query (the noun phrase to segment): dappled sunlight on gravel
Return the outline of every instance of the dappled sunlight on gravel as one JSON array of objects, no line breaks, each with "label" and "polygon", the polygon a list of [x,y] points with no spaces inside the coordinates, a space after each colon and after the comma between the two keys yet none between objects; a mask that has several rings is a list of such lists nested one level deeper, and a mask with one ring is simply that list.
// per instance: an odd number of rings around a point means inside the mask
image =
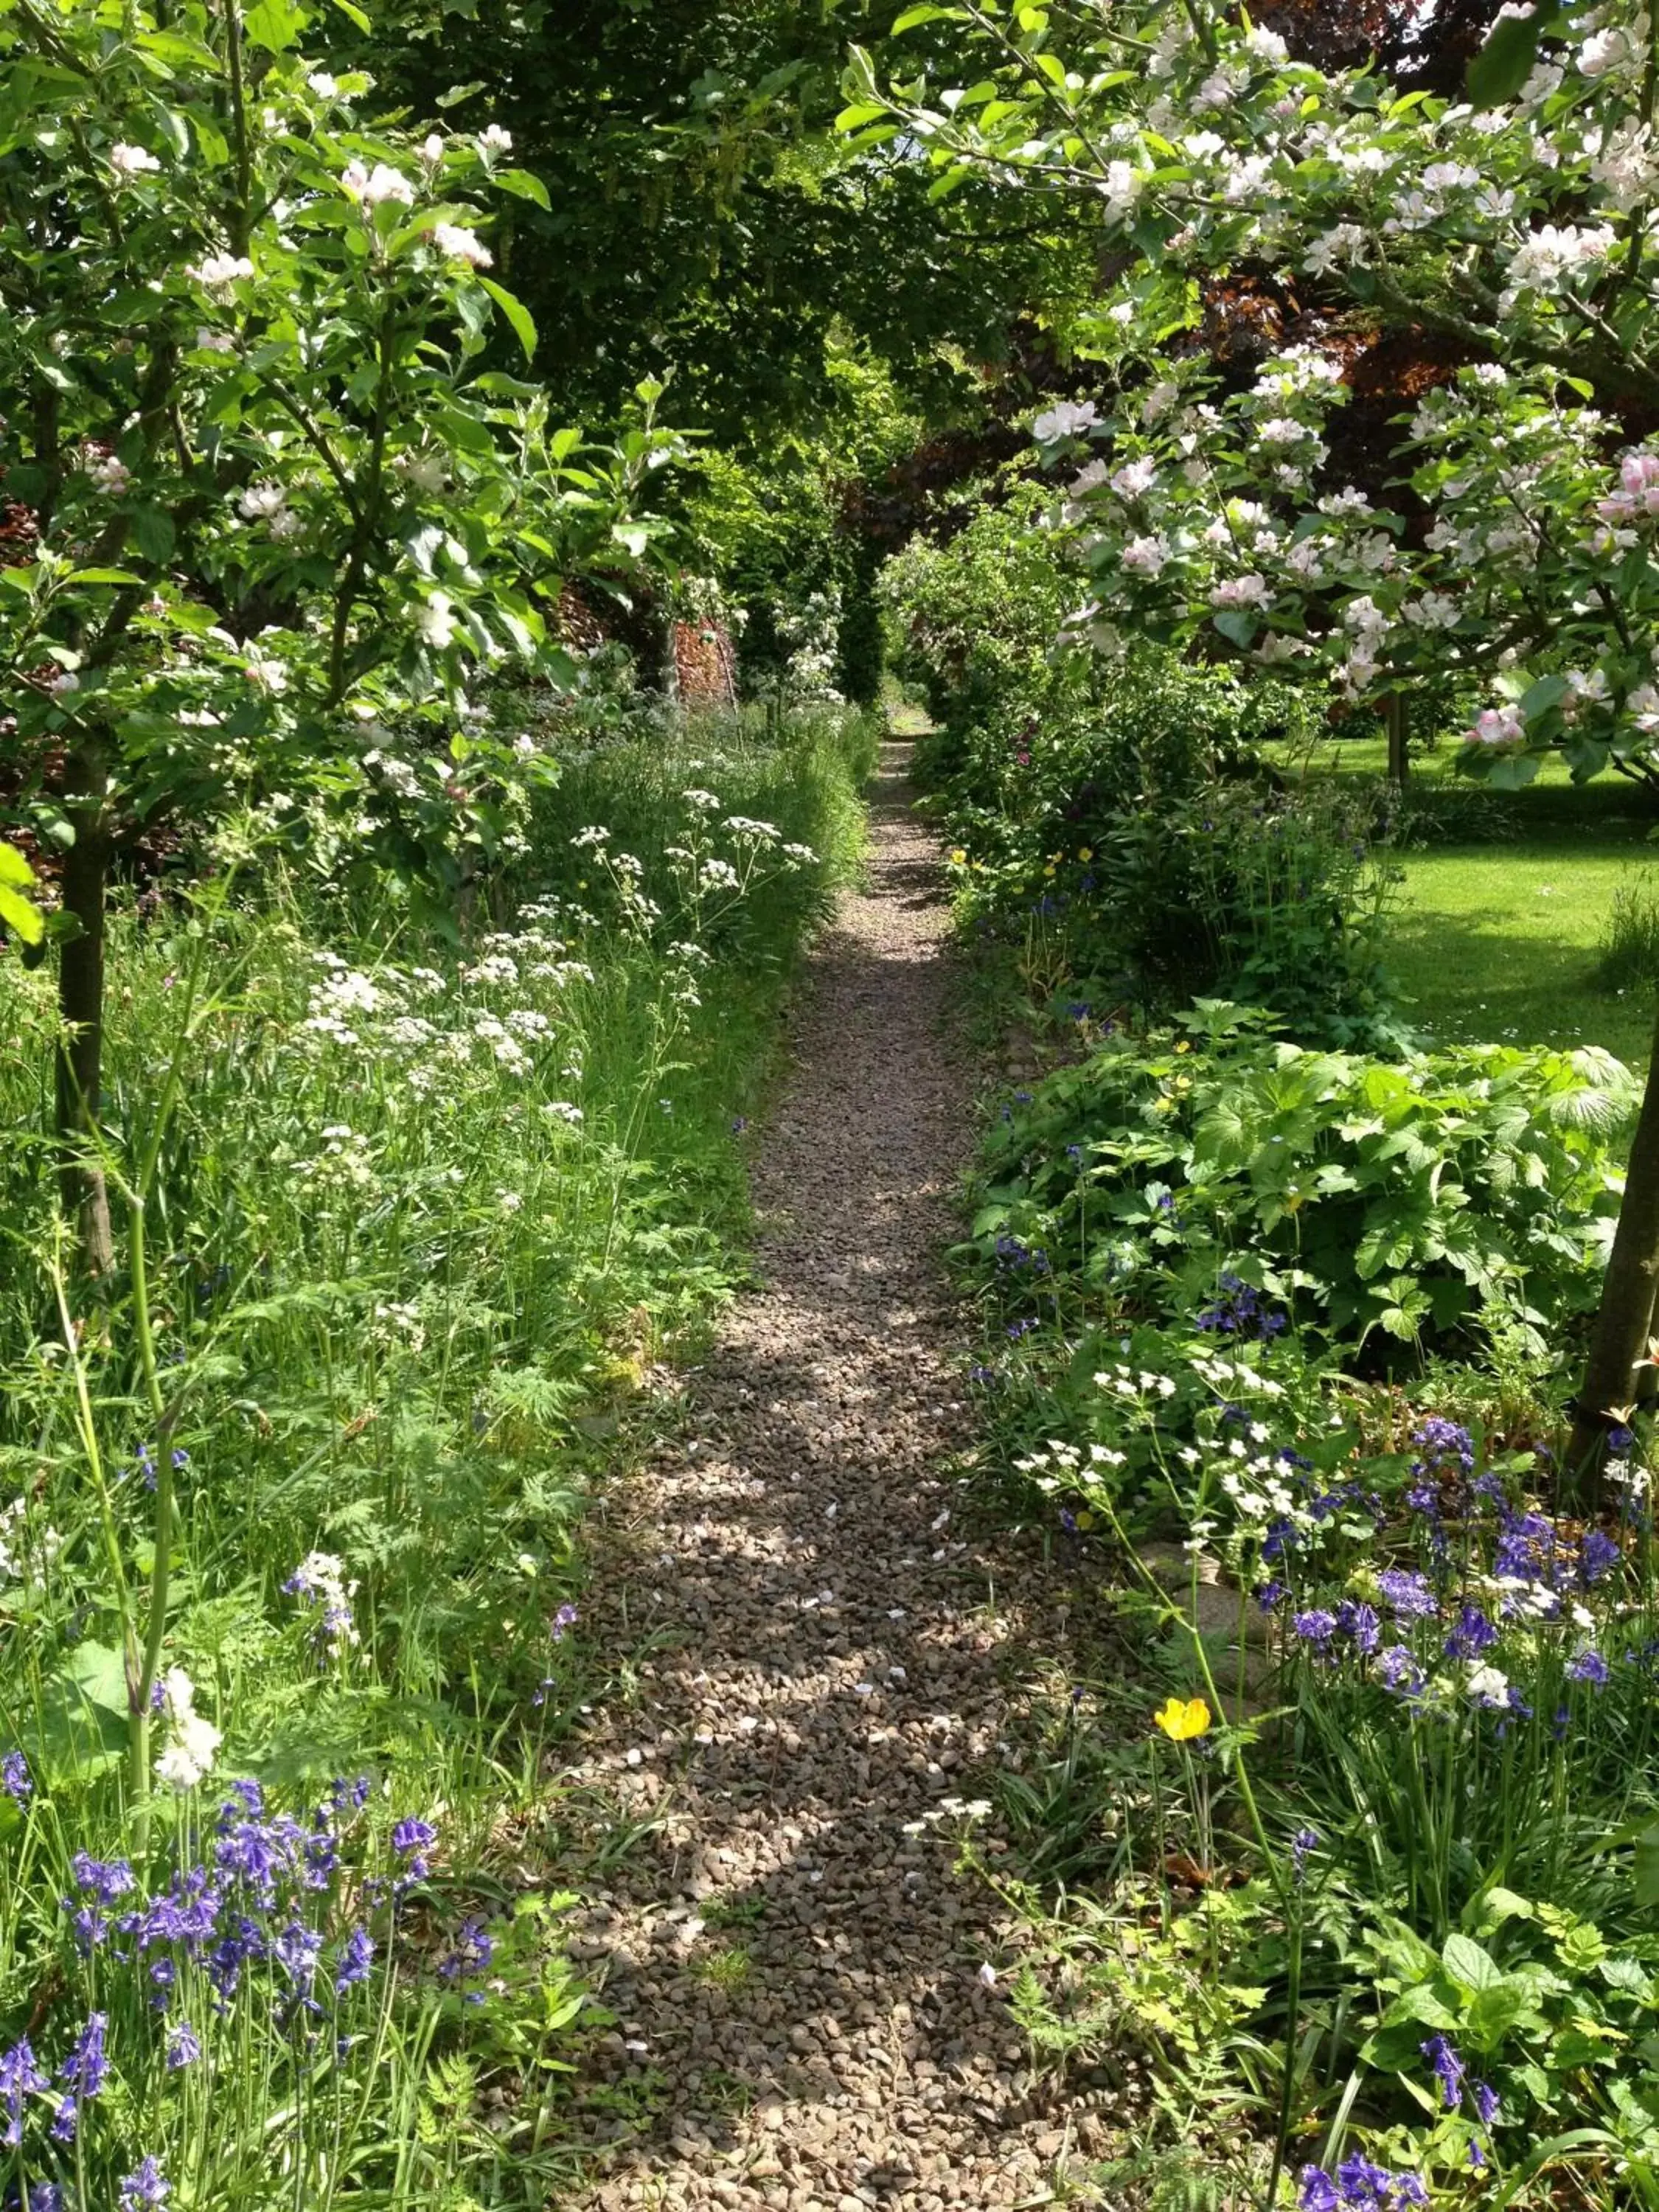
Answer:
[{"label": "dappled sunlight on gravel", "polygon": [[1030,2073],[1004,1997],[1017,1938],[984,1885],[958,1879],[946,1799],[975,1796],[1016,1734],[1021,1680],[1064,1644],[1060,1580],[999,1539],[994,1583],[961,1515],[950,1464],[969,1439],[938,1250],[951,1232],[949,1191],[969,1141],[969,1068],[946,1032],[946,918],[937,897],[935,848],[909,816],[902,746],[890,746],[876,796],[869,889],[848,896],[814,956],[796,1023],[795,1070],[757,1161],[763,1286],[733,1310],[694,1389],[688,1436],[611,1498],[587,1618],[618,1656],[638,1652],[639,1699],[603,1711],[570,1779],[652,1830],[586,1896],[574,1944],[617,2018],[597,2053],[588,2109],[605,2153],[584,2206],[775,2206],[791,2212],[926,2211],[1044,2202],[1057,2157],[1092,2148],[1093,2119],[1052,2108]]}]

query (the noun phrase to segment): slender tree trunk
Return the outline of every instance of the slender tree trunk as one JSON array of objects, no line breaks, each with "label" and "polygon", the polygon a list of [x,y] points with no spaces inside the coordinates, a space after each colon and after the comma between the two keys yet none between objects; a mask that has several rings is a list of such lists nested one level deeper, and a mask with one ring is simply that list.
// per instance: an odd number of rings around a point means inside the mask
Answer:
[{"label": "slender tree trunk", "polygon": [[77,1223],[82,1261],[90,1275],[106,1276],[112,1264],[112,1243],[107,1190],[96,1146],[101,1096],[106,908],[111,844],[107,801],[108,753],[102,734],[88,731],[77,741],[66,763],[63,790],[65,811],[75,827],[75,841],[65,857],[62,881],[63,907],[79,928],[59,949],[58,1004],[66,1034],[56,1065],[56,1133],[60,1149],[60,1188],[64,1211]]},{"label": "slender tree trunk", "polygon": [[1650,1071],[1626,1170],[1626,1188],[1575,1416],[1564,1477],[1567,1496],[1581,1499],[1591,1494],[1610,1429],[1621,1425],[1639,1393],[1635,1368],[1646,1353],[1659,1286],[1659,1028],[1656,1024]]},{"label": "slender tree trunk", "polygon": [[1382,703],[1388,748],[1388,775],[1395,785],[1403,789],[1407,783],[1409,771],[1409,707],[1406,695],[1397,691],[1389,694]]}]

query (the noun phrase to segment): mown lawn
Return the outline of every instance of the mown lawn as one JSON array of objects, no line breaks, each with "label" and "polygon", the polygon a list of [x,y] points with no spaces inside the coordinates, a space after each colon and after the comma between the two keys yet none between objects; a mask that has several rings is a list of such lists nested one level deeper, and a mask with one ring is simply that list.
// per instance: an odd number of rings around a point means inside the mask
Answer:
[{"label": "mown lawn", "polygon": [[[1637,1066],[1647,1060],[1654,1017],[1653,994],[1639,985],[1615,991],[1598,980],[1601,949],[1619,885],[1637,883],[1645,872],[1659,896],[1659,799],[1615,776],[1573,787],[1564,767],[1552,761],[1526,792],[1500,794],[1455,774],[1455,746],[1445,744],[1413,765],[1413,807],[1418,824],[1400,857],[1403,875],[1388,955],[1403,1013],[1426,1033],[1449,1040],[1603,1045]],[[1346,739],[1279,755],[1286,773],[1381,777],[1385,762],[1382,741]]]}]

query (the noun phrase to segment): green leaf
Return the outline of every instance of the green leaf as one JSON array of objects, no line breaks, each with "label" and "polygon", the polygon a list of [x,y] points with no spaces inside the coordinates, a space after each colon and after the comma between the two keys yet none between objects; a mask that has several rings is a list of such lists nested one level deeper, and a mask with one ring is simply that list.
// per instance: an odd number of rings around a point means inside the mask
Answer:
[{"label": "green leaf", "polygon": [[550,200],[547,187],[540,179],[531,173],[518,167],[493,172],[491,181],[499,187],[520,198],[533,202],[544,210],[550,210]]},{"label": "green leaf", "polygon": [[147,580],[131,572],[116,568],[93,568],[72,571],[66,580],[73,584],[94,584],[112,586],[143,586]]},{"label": "green leaf", "polygon": [[897,36],[912,28],[937,20],[955,18],[959,11],[951,8],[937,4],[919,4],[905,9],[892,24],[889,36]]},{"label": "green leaf", "polygon": [[1650,1911],[1659,1905],[1659,1822],[1646,1828],[1634,1838],[1632,1875],[1634,1901],[1640,1911]]},{"label": "green leaf", "polygon": [[483,288],[501,310],[519,339],[527,360],[533,357],[538,341],[537,329],[530,313],[516,297],[498,283],[487,277],[479,277]]},{"label": "green leaf", "polygon": [[1497,1987],[1504,1979],[1498,1968],[1483,1947],[1464,1934],[1454,1933],[1447,1938],[1442,1952],[1442,1961],[1448,1976],[1467,1990],[1477,1991]]},{"label": "green leaf", "polygon": [[1259,625],[1255,617],[1241,609],[1229,609],[1215,613],[1212,617],[1215,629],[1242,648],[1249,648],[1255,637]]},{"label": "green leaf", "polygon": [[1537,719],[1557,706],[1566,695],[1571,688],[1567,678],[1564,675],[1553,674],[1540,678],[1530,685],[1519,702],[1521,713],[1529,721]]},{"label": "green leaf", "polygon": [[368,34],[372,29],[372,19],[363,9],[355,4],[353,0],[332,0],[332,3],[362,32]]},{"label": "green leaf", "polygon": [[176,534],[172,519],[161,507],[146,505],[137,509],[130,519],[130,529],[135,544],[146,558],[156,563],[166,562],[171,556],[174,548]]},{"label": "green leaf", "polygon": [[[39,945],[44,937],[44,921],[30,901],[4,882],[0,880],[0,924],[27,945]],[[9,851],[10,848],[0,847],[0,859]]]},{"label": "green leaf", "polygon": [[245,34],[251,43],[272,52],[279,52],[295,44],[307,20],[304,9],[291,4],[291,0],[256,0],[256,4],[246,10],[243,19]]},{"label": "green leaf", "polygon": [[1497,22],[1468,70],[1467,87],[1471,103],[1480,110],[1507,104],[1520,91],[1536,63],[1539,40],[1547,10],[1540,8],[1526,17],[1506,17]]}]

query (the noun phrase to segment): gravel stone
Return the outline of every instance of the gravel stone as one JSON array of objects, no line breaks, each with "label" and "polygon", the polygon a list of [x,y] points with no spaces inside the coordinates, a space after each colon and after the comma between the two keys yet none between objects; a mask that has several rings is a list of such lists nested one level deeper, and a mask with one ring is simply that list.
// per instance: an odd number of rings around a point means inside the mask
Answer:
[{"label": "gravel stone", "polygon": [[890,739],[872,797],[871,866],[815,947],[791,1022],[793,1072],[753,1165],[762,1287],[732,1307],[693,1387],[692,1435],[610,1492],[594,1534],[587,1625],[619,1656],[638,1653],[636,1702],[599,1708],[566,1780],[575,1819],[660,1820],[590,1892],[574,1945],[626,2028],[595,2039],[586,2064],[592,2085],[635,2083],[645,2063],[663,2085],[639,2130],[619,2145],[592,2126],[593,2163],[568,2212],[660,2204],[787,2206],[793,2212],[912,2212],[1028,2202],[1072,2115],[1062,2094],[1030,2084],[1001,1993],[980,1983],[981,1962],[1009,1967],[1019,1942],[988,1891],[958,1880],[950,1820],[903,1832],[952,1795],[970,1796],[1018,1727],[1018,1677],[1065,1651],[1067,1594],[1031,1548],[999,1537],[993,1579],[957,1509],[947,1472],[972,1435],[953,1358],[959,1334],[938,1255],[955,1229],[949,1197],[969,1147],[972,1066],[949,1023],[950,957],[936,848],[911,812],[906,744]]}]

